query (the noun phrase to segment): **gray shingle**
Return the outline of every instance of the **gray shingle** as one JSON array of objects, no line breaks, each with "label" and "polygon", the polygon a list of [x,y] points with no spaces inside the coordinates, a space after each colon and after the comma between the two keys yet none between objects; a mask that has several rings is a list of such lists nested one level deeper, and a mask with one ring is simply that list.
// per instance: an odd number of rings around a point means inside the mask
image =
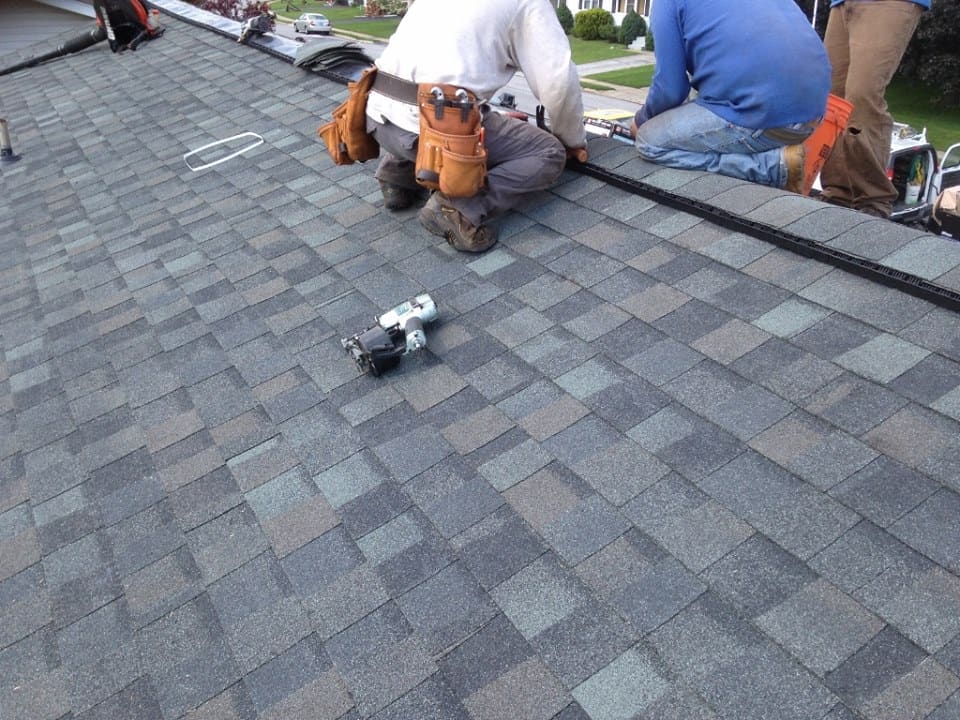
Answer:
[{"label": "gray shingle", "polygon": [[713,497],[765,534],[802,558],[808,558],[831,543],[857,522],[860,518],[853,512],[757,455],[746,452],[726,466],[714,472],[701,483],[701,487]]},{"label": "gray shingle", "polygon": [[831,489],[830,494],[873,522],[883,527],[888,526],[918,506],[940,487],[928,478],[885,457],[880,457]]},{"label": "gray shingle", "polygon": [[957,451],[960,441],[956,421],[938,415],[922,407],[910,405],[903,408],[885,420],[865,436],[866,441],[877,449],[905,464],[958,489],[960,455]]},{"label": "gray shingle", "polygon": [[633,650],[629,650],[573,689],[573,695],[592,718],[607,718],[630,717],[642,712],[666,693],[670,686],[669,681],[658,672],[657,665],[642,653]]},{"label": "gray shingle", "polygon": [[[159,702],[164,714],[181,714],[218,694],[239,678],[239,672],[219,631],[212,606],[207,599],[202,597],[182,606],[140,632],[138,643],[144,671],[149,674]],[[180,682],[181,673],[195,674],[195,682],[189,684]]]},{"label": "gray shingle", "polygon": [[427,580],[398,598],[397,602],[404,615],[432,653],[436,654],[459,643],[491,619],[497,612],[496,607],[469,572],[461,564],[452,564]]},{"label": "gray shingle", "polygon": [[756,532],[752,527],[688,482],[670,474],[629,502],[623,510],[637,528],[654,539],[693,572],[699,572],[709,567]]},{"label": "gray shingle", "polygon": [[960,538],[955,531],[954,514],[960,506],[960,495],[948,489],[942,489],[925,499],[917,506],[909,510],[890,527],[890,531],[906,543],[955,573],[960,565]]},{"label": "gray shingle", "polygon": [[582,563],[577,569],[584,582],[596,589],[602,598],[621,614],[641,636],[646,636],[696,600],[707,587],[676,560],[657,547],[634,529]]},{"label": "gray shingle", "polygon": [[761,639],[733,613],[709,595],[672,619],[653,635],[651,641],[666,663],[669,670],[683,673],[694,690],[710,698],[721,717],[725,714],[740,717],[755,716],[766,708],[775,706],[780,717],[797,719],[824,716],[835,703],[835,696],[814,676],[798,668],[795,662],[774,645]]},{"label": "gray shingle", "polygon": [[854,600],[825,581],[817,581],[803,587],[795,594],[756,618],[757,625],[791,652],[808,668],[822,676],[836,668],[865,644],[885,626],[881,620],[863,608]]},{"label": "gray shingle", "polygon": [[824,679],[826,683],[841,699],[859,710],[900,678],[914,670],[922,660],[923,652],[892,628],[885,628],[855,654]]},{"label": "gray shingle", "polygon": [[326,649],[335,666],[345,681],[351,696],[361,714],[369,716],[396,700],[435,672],[436,667],[425,646],[414,633],[396,604],[388,603],[326,642]]},{"label": "gray shingle", "polygon": [[[5,172],[0,202],[0,658],[0,714],[25,717],[253,719],[536,718],[564,720],[641,715],[652,720],[954,718],[958,693],[957,516],[960,325],[951,311],[569,169],[557,183],[496,220],[500,244],[485,255],[463,255],[419,226],[415,210],[386,213],[371,163],[335,167],[316,139],[316,127],[348,94],[342,85],[175,18],[170,0],[159,0],[169,32],[134,59],[141,73],[106,52],[82,53],[11,76],[3,97],[15,135],[30,150]],[[949,241],[792,194],[713,174],[673,170],[640,160],[631,145],[597,138],[589,146],[593,162],[686,196],[956,286],[959,275]],[[402,298],[429,291],[442,308],[424,349],[381,378],[360,372],[339,343]],[[196,174],[179,165],[179,151],[251,129],[264,135],[264,146]],[[296,43],[274,36],[270,47],[292,53]]]}]

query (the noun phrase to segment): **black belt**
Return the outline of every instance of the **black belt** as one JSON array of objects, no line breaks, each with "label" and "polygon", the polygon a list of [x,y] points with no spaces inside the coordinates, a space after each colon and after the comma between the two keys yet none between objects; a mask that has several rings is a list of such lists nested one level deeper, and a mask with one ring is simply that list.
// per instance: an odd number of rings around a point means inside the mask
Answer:
[{"label": "black belt", "polygon": [[372,90],[398,101],[413,105],[418,105],[418,84],[392,75],[381,70],[378,70],[372,86]]},{"label": "black belt", "polygon": [[819,125],[820,120],[816,120],[803,124],[798,127],[794,127],[770,128],[763,131],[763,135],[772,140],[789,145],[801,143],[808,138]]}]

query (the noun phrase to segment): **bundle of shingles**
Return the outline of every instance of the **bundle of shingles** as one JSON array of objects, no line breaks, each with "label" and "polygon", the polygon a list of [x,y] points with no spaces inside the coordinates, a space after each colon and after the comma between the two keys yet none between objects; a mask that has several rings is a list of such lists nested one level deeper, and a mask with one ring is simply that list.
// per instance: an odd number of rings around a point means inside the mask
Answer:
[{"label": "bundle of shingles", "polygon": [[362,72],[373,64],[373,60],[355,42],[329,38],[330,39],[312,40],[302,45],[296,50],[293,65],[316,71],[326,75],[335,76],[345,82],[358,79]]}]

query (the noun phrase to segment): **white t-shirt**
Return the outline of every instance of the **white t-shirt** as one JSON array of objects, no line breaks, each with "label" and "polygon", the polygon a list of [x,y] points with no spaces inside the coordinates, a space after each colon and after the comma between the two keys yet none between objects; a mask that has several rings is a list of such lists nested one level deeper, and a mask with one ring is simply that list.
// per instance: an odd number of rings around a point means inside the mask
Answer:
[{"label": "white t-shirt", "polygon": [[[470,90],[483,100],[487,100],[508,83],[518,70],[522,72],[533,94],[546,109],[553,132],[566,147],[579,147],[586,143],[579,77],[570,55],[569,42],[557,19],[555,9],[548,0],[415,0],[376,63],[380,69],[392,75],[418,83],[452,84]],[[367,115],[380,123],[385,119],[410,132],[419,132],[418,108],[371,91],[367,106]]]}]

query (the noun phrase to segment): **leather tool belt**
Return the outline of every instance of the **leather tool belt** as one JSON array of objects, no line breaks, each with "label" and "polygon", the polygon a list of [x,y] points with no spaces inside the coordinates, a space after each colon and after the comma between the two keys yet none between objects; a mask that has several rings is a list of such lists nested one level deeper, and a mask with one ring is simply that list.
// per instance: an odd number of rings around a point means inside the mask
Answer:
[{"label": "leather tool belt", "polygon": [[318,128],[318,133],[326,145],[329,153],[335,164],[340,165],[362,162],[379,156],[379,145],[374,137],[366,132],[366,108],[368,95],[378,73],[376,67],[372,66],[363,72],[357,81],[348,83],[349,96],[346,101],[333,111],[331,121]]},{"label": "leather tool belt", "polygon": [[404,103],[411,105],[416,105],[418,101],[417,97],[418,87],[417,83],[403,79],[380,70],[374,80],[372,89],[383,95]]},{"label": "leather tool belt", "polygon": [[452,85],[421,83],[418,88],[417,99],[420,115],[420,132],[416,162],[416,181],[422,186],[442,192],[446,196],[456,198],[472,197],[482,189],[486,181],[487,154],[483,145],[482,116],[478,99],[472,92]]}]

